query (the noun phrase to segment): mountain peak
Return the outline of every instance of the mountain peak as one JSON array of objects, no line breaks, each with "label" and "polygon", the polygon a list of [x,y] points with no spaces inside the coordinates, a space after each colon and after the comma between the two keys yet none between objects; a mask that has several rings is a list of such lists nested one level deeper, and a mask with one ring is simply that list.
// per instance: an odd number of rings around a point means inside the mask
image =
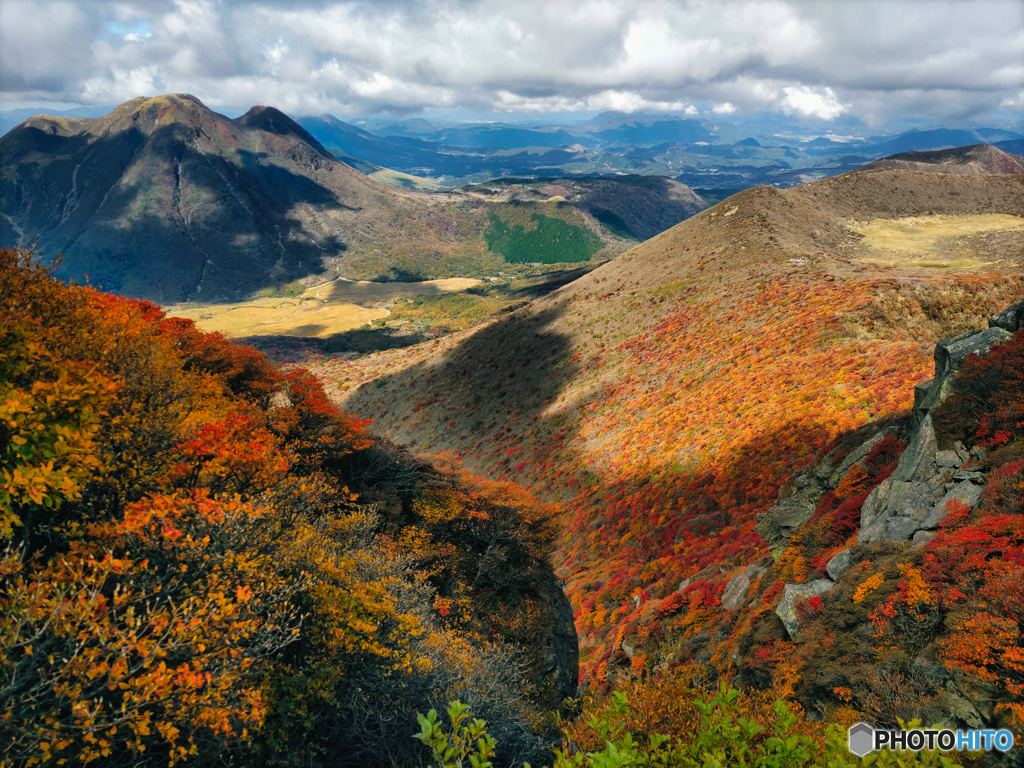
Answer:
[{"label": "mountain peak", "polygon": [[271,106],[257,105],[235,120],[238,125],[255,128],[274,134],[284,136],[294,136],[309,144],[322,154],[329,157],[327,150],[305,129],[290,117],[278,109]]}]

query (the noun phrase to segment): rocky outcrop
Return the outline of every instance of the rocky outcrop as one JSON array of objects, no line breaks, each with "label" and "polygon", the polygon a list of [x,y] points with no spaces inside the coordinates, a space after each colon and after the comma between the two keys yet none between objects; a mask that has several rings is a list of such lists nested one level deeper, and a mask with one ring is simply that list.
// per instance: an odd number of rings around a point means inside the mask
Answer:
[{"label": "rocky outcrop", "polygon": [[772,554],[777,558],[783,552],[796,529],[810,519],[825,493],[838,487],[852,467],[861,462],[874,447],[893,430],[883,429],[877,432],[839,461],[840,447],[835,449],[825,456],[816,468],[796,478],[793,482],[794,491],[758,518],[756,530],[766,541]]},{"label": "rocky outcrop", "polygon": [[989,328],[999,328],[1012,333],[1021,329],[1024,324],[1024,298],[1001,312],[997,315],[989,319]]},{"label": "rocky outcrop", "polygon": [[[994,326],[984,331],[964,334],[950,339],[941,340],[936,346],[934,354],[935,366],[935,376],[933,380],[915,386],[914,422],[915,428],[919,426],[926,415],[943,402],[951,393],[956,374],[960,371],[967,356],[971,354],[986,355],[991,347],[1009,339],[1012,333],[1001,326]],[[991,320],[990,324],[995,320],[1011,325],[1019,322],[1019,310],[1014,310],[1015,304]]]},{"label": "rocky outcrop", "polygon": [[831,580],[823,579],[801,584],[785,584],[783,596],[775,612],[782,622],[791,639],[797,642],[799,633],[799,619],[796,605],[801,601],[831,590],[836,585]]},{"label": "rocky outcrop", "polygon": [[548,607],[553,623],[551,634],[537,676],[538,689],[544,691],[547,702],[558,706],[564,698],[571,698],[577,696],[579,665],[579,646],[571,602],[556,582],[547,586]]},{"label": "rocky outcrop", "polygon": [[[872,490],[862,507],[858,542],[862,544],[874,541],[914,541],[920,545],[931,539],[927,532],[936,530],[948,512],[947,503],[955,498],[970,509],[978,504],[985,478],[981,472],[959,470],[971,457],[961,442],[956,442],[952,450],[939,450],[931,414],[950,394],[957,374],[969,354],[986,355],[991,347],[1010,339],[1013,334],[1001,326],[993,326],[987,330],[940,341],[935,348],[935,379],[915,387],[914,426],[909,447],[902,455],[893,474]],[[1011,326],[1019,321],[1020,309],[1024,304],[1019,302],[993,319]]]}]

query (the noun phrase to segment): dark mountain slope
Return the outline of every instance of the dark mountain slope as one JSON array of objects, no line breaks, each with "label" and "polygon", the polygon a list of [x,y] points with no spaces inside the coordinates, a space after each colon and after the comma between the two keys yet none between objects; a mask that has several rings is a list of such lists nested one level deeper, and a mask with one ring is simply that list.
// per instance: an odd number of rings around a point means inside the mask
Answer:
[{"label": "dark mountain slope", "polygon": [[[549,219],[562,219],[526,239],[548,255],[541,259],[523,252],[517,262],[580,261],[569,240],[593,243],[582,259],[606,260],[637,240],[673,225],[704,206],[690,190],[675,182],[598,183],[594,196],[567,204],[543,195],[521,207],[462,193],[431,195],[383,185],[338,159],[304,127],[273,107],[255,107],[235,121],[211,111],[191,95],[173,95],[130,101],[102,118],[80,119],[40,116],[29,119],[0,140],[0,245],[37,245],[44,258],[65,253],[60,275],[79,281],[88,279],[107,290],[168,304],[183,301],[233,299],[267,286],[277,286],[310,276],[367,279],[396,270],[425,277],[492,275],[505,268],[507,253],[490,248],[495,214],[505,222],[523,226],[525,236]],[[335,120],[361,142],[371,135]],[[622,232],[608,226],[609,216],[629,222]],[[414,147],[425,142],[400,137],[390,143]]]},{"label": "dark mountain slope", "polygon": [[334,158],[300,126],[274,108],[257,107],[236,121],[215,113],[189,94],[131,100],[101,119],[32,118],[0,140],[0,159],[5,170],[0,183],[0,243],[36,243],[46,257],[65,252],[62,275],[80,280],[87,274],[92,282],[113,291],[164,302],[229,295],[351,264],[366,247],[382,250],[399,247],[414,257],[480,252],[480,245],[456,242],[451,226],[438,221],[437,200],[382,186]]}]

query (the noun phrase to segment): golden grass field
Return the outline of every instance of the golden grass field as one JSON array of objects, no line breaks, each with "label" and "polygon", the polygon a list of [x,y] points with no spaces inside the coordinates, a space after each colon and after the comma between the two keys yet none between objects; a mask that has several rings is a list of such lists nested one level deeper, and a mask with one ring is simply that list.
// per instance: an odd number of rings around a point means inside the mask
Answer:
[{"label": "golden grass field", "polygon": [[867,222],[851,223],[848,228],[861,235],[859,260],[891,266],[956,269],[974,269],[984,267],[1005,266],[1007,251],[1001,248],[999,256],[988,247],[987,240],[996,235],[1012,233],[1016,236],[1024,236],[1024,218],[1005,214],[982,214],[978,215],[949,215],[917,216],[894,219],[877,219]]},{"label": "golden grass field", "polygon": [[415,283],[380,283],[340,279],[310,287],[295,298],[263,298],[234,303],[212,304],[181,304],[166,308],[169,315],[191,319],[204,331],[221,333],[232,338],[255,336],[291,336],[309,338],[323,338],[360,327],[390,314],[390,309],[380,305],[391,301],[419,296],[433,296],[462,291],[479,284],[477,279],[453,278]]}]

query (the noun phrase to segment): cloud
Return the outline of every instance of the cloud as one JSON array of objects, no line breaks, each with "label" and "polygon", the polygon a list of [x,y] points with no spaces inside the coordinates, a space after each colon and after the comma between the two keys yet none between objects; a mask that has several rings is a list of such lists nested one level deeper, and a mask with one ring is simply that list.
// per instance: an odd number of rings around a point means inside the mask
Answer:
[{"label": "cloud", "polygon": [[1024,4],[1017,0],[863,0],[823,3],[806,0],[693,0],[684,4],[670,0],[433,0],[381,3],[368,0],[218,0],[93,0],[87,4],[59,0],[1,0],[0,5],[0,99],[106,103],[165,92],[191,92],[214,107],[243,110],[254,103],[270,103],[294,113],[404,113],[450,109],[502,113],[674,111],[695,114],[697,105],[712,105],[713,114],[774,110],[800,119],[831,120],[848,114],[876,120],[895,115],[974,116],[1015,108],[1024,85]]},{"label": "cloud", "polygon": [[730,115],[736,112],[736,107],[731,103],[725,102],[723,103],[715,104],[712,108],[712,113],[720,115]]},{"label": "cloud", "polygon": [[846,106],[838,102],[832,89],[827,87],[821,92],[807,86],[790,86],[782,89],[784,96],[781,103],[783,111],[788,115],[795,112],[805,116],[810,116],[825,120],[833,120],[847,110]]}]

